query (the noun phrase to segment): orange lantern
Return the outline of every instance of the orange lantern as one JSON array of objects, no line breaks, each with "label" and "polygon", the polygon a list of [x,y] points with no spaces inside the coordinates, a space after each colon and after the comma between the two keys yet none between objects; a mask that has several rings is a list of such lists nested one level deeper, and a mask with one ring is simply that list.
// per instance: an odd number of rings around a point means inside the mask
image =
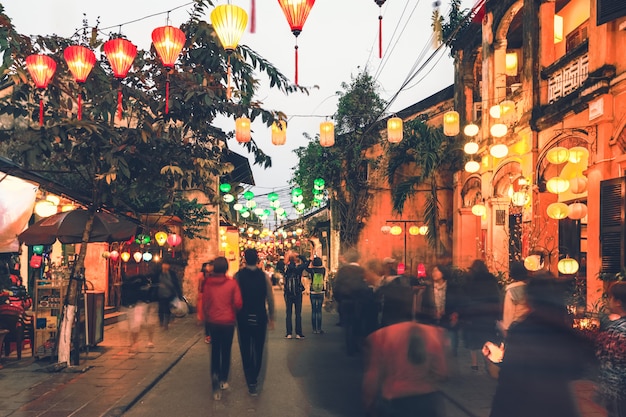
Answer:
[{"label": "orange lantern", "polygon": [[[121,79],[125,78],[133,62],[137,52],[137,47],[128,40],[121,38],[115,38],[104,43],[103,48],[116,78]],[[122,96],[121,83],[118,89],[118,105],[117,103],[118,116],[121,120],[123,111],[122,104]]]},{"label": "orange lantern", "polygon": [[386,0],[374,0],[375,2],[379,7],[379,18],[378,16],[379,22],[379,58],[382,58],[382,21],[383,17],[382,16],[382,7]]},{"label": "orange lantern", "polygon": [[289,0],[278,0],[279,3],[286,17],[292,32],[296,38],[295,51],[295,84],[298,85],[298,53],[297,38],[301,32],[304,24],[315,1],[316,0],[301,0],[297,1]]},{"label": "orange lantern", "polygon": [[228,4],[226,5],[220,5],[215,7],[210,16],[211,22],[216,33],[223,47],[226,51],[228,55],[227,92],[227,99],[230,99],[231,93],[230,81],[231,77],[230,55],[236,48],[247,25],[248,16],[244,9],[234,5]]},{"label": "orange lantern", "polygon": [[403,137],[403,120],[398,117],[390,117],[387,122],[387,138],[388,142],[393,143],[398,143],[402,141]]},{"label": "orange lantern", "polygon": [[[166,68],[173,68],[176,61],[184,45],[186,38],[184,33],[181,29],[171,26],[164,26],[153,29],[152,36],[153,43],[159,57]],[[169,74],[167,71],[166,82],[165,113],[167,114],[169,110],[169,84],[170,86]]]},{"label": "orange lantern", "polygon": [[573,194],[579,194],[584,193],[587,189],[588,182],[586,177],[582,176],[577,176],[569,180],[569,184],[570,184],[569,188]]},{"label": "orange lantern", "polygon": [[237,142],[241,143],[245,143],[250,142],[251,138],[250,124],[250,120],[245,116],[241,116],[235,120],[235,135]]},{"label": "orange lantern", "polygon": [[568,217],[572,219],[577,220],[584,218],[587,214],[588,210],[586,204],[578,202],[577,202],[570,204],[568,207]]},{"label": "orange lantern", "polygon": [[[37,88],[45,89],[52,78],[56,69],[56,62],[49,56],[41,54],[35,54],[27,57],[26,60],[27,69]],[[40,96],[39,121],[40,126],[43,126],[43,98]]]},{"label": "orange lantern", "polygon": [[271,130],[271,139],[273,144],[277,146],[285,145],[286,139],[286,122],[281,120],[278,124],[275,121],[272,125]]},{"label": "orange lantern", "polygon": [[323,147],[330,147],[334,145],[335,141],[334,128],[334,123],[327,121],[320,123],[320,145]]},{"label": "orange lantern", "polygon": [[[96,60],[94,52],[90,49],[79,45],[68,46],[64,51],[64,57],[70,70],[74,77],[76,82],[80,84],[85,82],[94,65]],[[82,120],[82,94],[79,90],[78,97],[78,111],[77,116],[78,120]]]}]

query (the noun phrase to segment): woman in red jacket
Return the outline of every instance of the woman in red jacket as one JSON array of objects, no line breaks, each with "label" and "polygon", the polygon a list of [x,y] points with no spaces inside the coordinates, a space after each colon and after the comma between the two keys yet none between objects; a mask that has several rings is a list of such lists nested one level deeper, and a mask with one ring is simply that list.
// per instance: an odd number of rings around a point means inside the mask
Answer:
[{"label": "woman in red jacket", "polygon": [[212,387],[215,400],[221,400],[221,391],[228,388],[228,379],[231,357],[231,351],[237,312],[242,306],[242,299],[240,290],[236,281],[226,276],[228,268],[228,260],[223,257],[217,257],[213,263],[213,273],[205,279],[202,295],[202,303],[205,321],[208,325],[212,339],[211,370]]}]

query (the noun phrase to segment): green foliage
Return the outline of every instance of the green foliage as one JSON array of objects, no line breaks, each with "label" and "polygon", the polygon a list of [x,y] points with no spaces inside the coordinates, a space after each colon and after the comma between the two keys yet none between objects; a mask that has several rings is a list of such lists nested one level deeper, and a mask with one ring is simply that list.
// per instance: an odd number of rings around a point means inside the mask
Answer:
[{"label": "green foliage", "polygon": [[461,8],[462,0],[451,0],[450,5],[450,11],[447,17],[447,21],[439,12],[438,8],[434,9],[431,21],[431,26],[434,32],[434,35],[439,43],[444,43],[447,47],[452,47],[457,39],[459,39],[464,29],[469,25],[470,21],[469,16],[470,10]]}]

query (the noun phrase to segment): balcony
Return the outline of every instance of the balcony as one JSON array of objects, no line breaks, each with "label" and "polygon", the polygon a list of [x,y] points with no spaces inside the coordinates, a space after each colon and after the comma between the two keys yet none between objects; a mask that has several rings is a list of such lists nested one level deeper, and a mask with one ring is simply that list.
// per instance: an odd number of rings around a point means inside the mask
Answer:
[{"label": "balcony", "polygon": [[574,92],[582,86],[588,77],[588,64],[589,60],[588,49],[588,42],[585,41],[562,58],[542,71],[542,78],[547,79],[548,85],[548,96],[547,98],[548,104],[552,104]]}]

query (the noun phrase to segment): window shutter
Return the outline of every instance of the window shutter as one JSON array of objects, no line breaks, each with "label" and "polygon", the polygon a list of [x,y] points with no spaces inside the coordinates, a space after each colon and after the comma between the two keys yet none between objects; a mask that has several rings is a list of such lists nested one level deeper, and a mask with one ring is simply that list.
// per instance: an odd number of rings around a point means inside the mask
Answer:
[{"label": "window shutter", "polygon": [[625,240],[624,226],[625,190],[626,178],[622,177],[604,181],[601,182],[600,195],[600,243],[601,265],[601,272],[616,273],[620,271],[624,265],[624,238]]},{"label": "window shutter", "polygon": [[597,0],[597,24],[598,26],[626,15],[626,2],[623,0]]}]

